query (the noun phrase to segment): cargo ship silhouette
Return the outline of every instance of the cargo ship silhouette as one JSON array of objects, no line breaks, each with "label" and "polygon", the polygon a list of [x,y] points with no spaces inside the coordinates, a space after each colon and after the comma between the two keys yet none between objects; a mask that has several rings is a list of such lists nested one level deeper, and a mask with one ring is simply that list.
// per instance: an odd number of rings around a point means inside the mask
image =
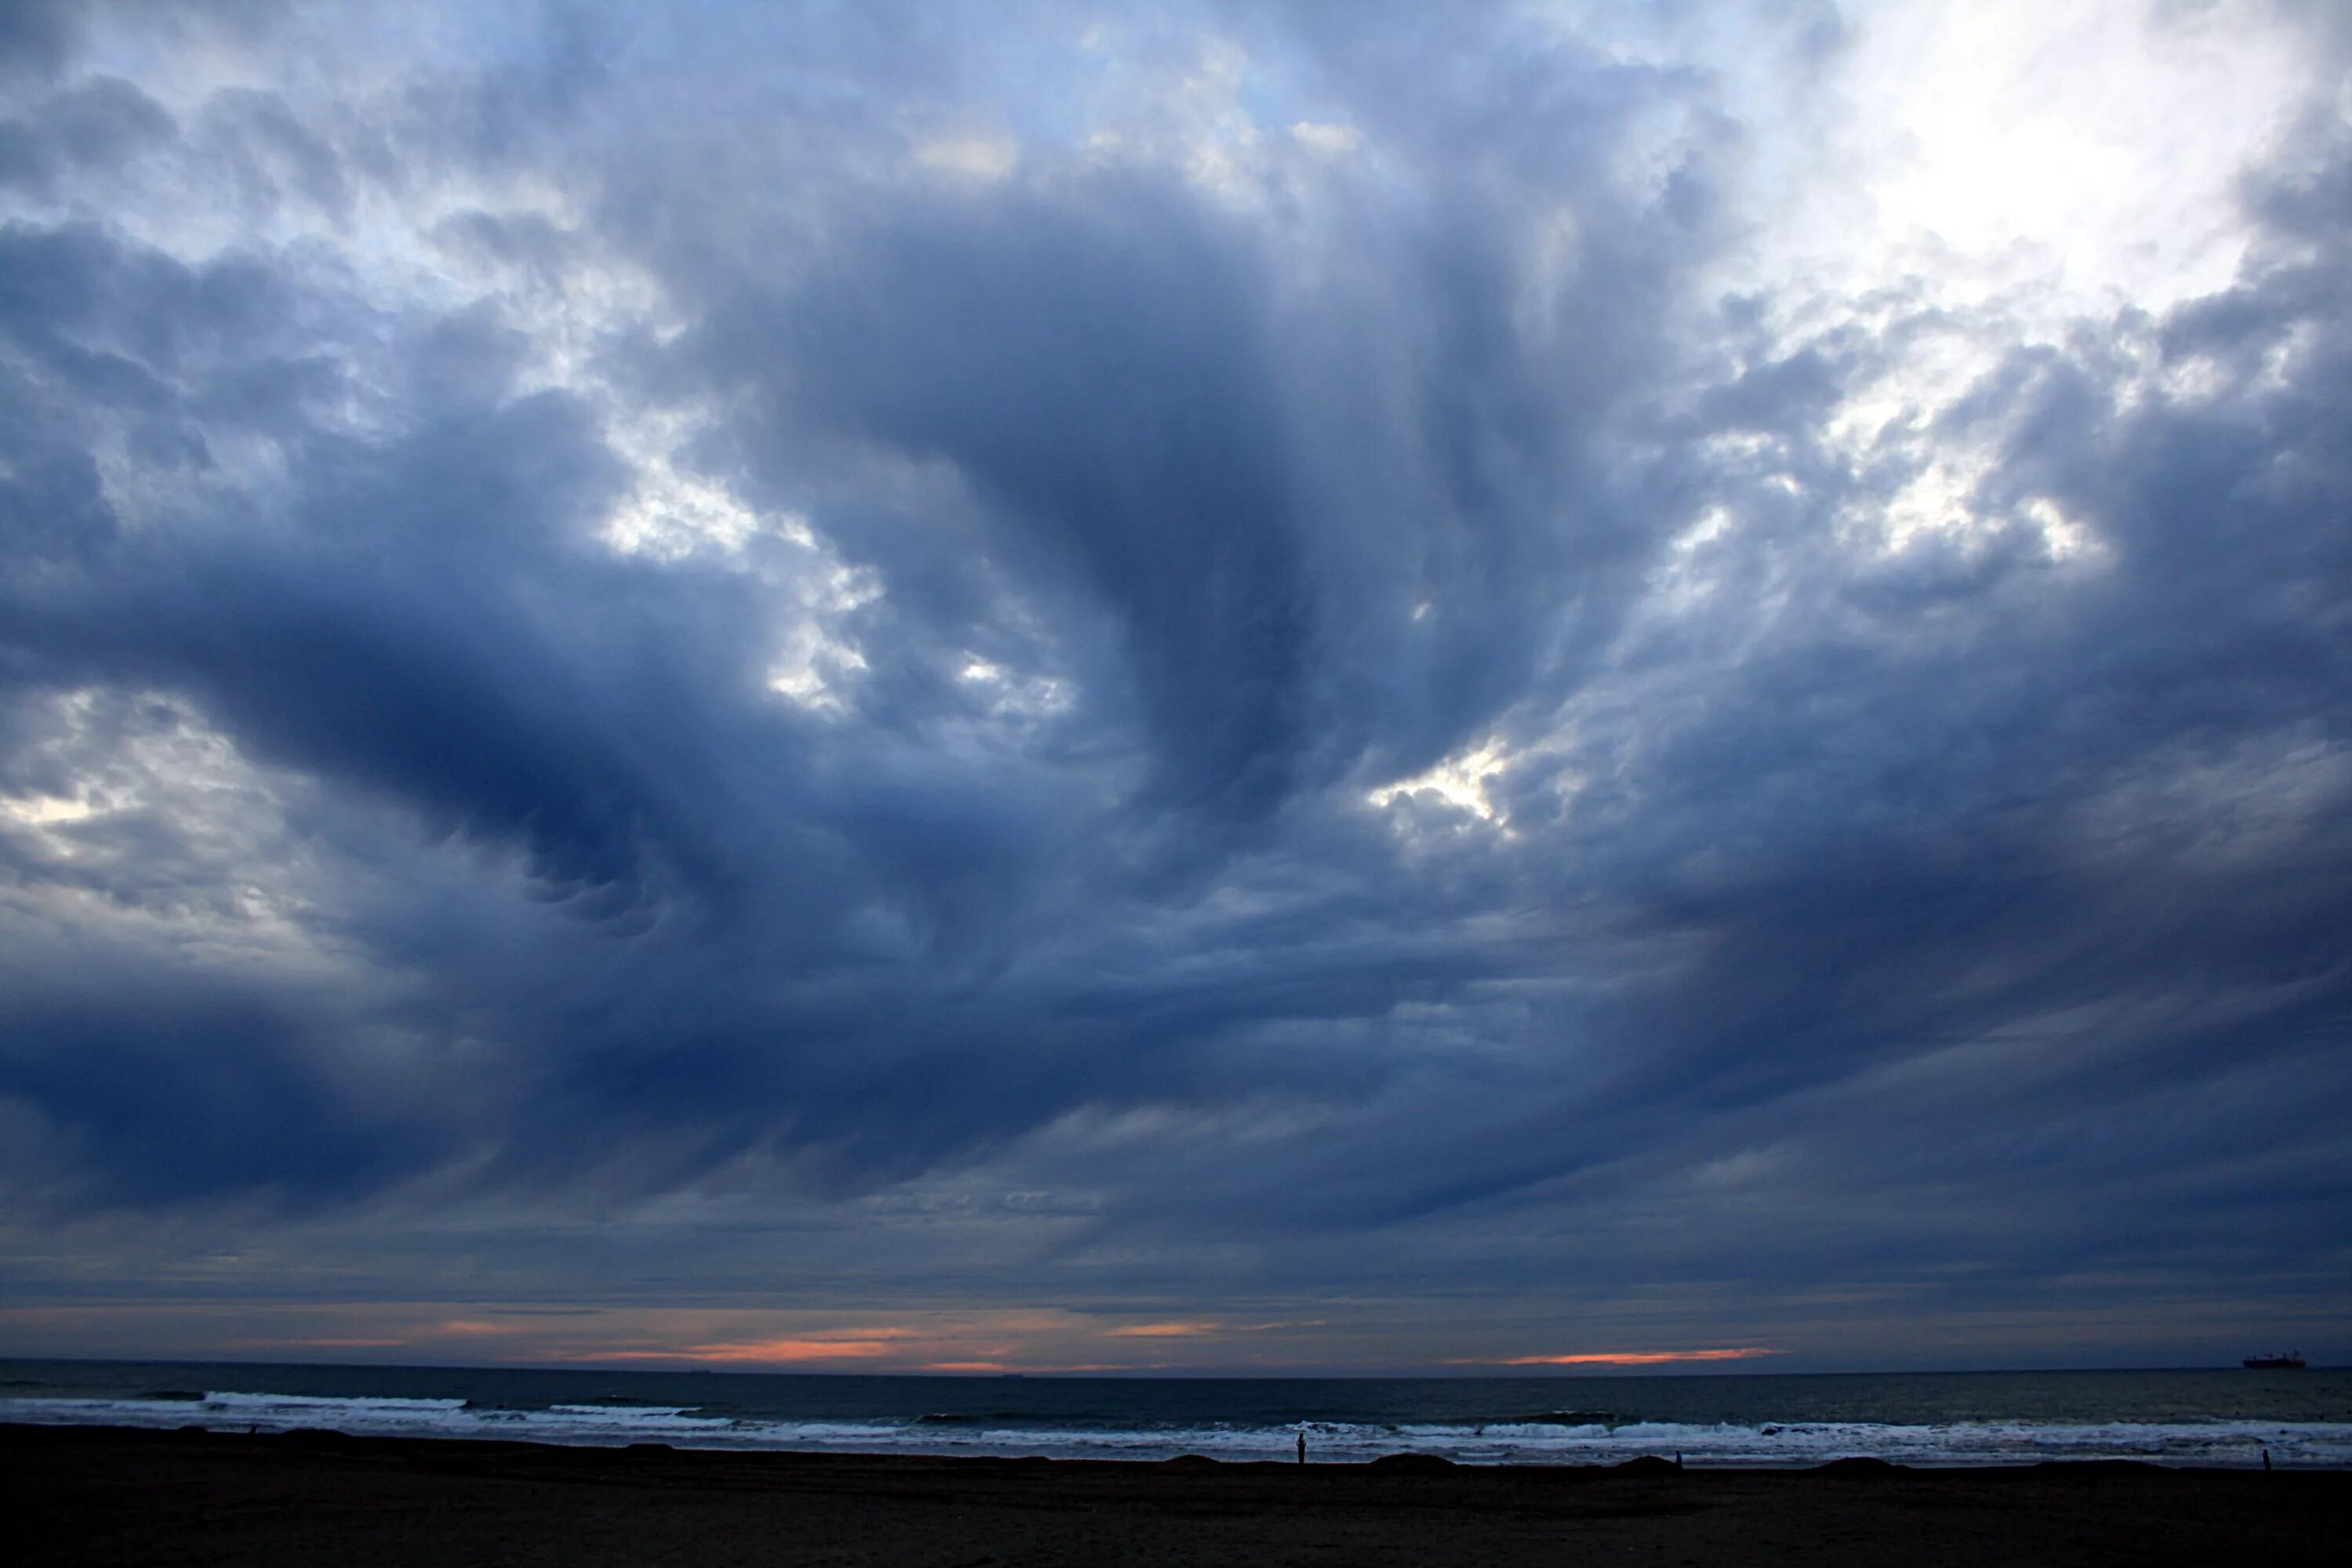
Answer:
[{"label": "cargo ship silhouette", "polygon": [[2242,1366],[2249,1370],[2303,1370],[2306,1363],[2298,1352],[2279,1355],[2259,1355],[2243,1358]]}]

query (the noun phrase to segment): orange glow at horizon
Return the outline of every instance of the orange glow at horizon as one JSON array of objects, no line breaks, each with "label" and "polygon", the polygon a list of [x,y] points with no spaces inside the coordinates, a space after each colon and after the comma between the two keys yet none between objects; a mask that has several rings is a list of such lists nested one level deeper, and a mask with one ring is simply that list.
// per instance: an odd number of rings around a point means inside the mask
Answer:
[{"label": "orange glow at horizon", "polygon": [[1323,1319],[1240,1323],[1213,1320],[1184,1320],[1137,1324],[1104,1331],[1102,1337],[1150,1339],[1199,1337],[1229,1334],[1255,1334],[1277,1331],[1317,1328],[1326,1326]]},{"label": "orange glow at horizon", "polygon": [[889,1354],[895,1347],[890,1342],[904,1335],[892,1332],[872,1338],[839,1340],[782,1338],[757,1342],[693,1345],[672,1350],[597,1352],[576,1359],[602,1361],[689,1361],[728,1363],[791,1363],[866,1358]]},{"label": "orange glow at horizon", "polygon": [[1550,1365],[1650,1365],[1677,1363],[1737,1361],[1783,1353],[1769,1347],[1737,1347],[1674,1352],[1625,1352],[1523,1356],[1497,1361],[1458,1362],[1454,1364],[1486,1364],[1510,1366]]}]

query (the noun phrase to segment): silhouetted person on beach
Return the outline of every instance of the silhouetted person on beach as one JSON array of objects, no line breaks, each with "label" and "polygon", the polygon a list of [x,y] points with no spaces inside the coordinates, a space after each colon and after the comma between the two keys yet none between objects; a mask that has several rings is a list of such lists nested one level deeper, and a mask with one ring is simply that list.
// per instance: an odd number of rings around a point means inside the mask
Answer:
[{"label": "silhouetted person on beach", "polygon": [[1306,1462],[1307,1444],[1305,1433],[1302,1427],[1297,1434],[1297,1462],[1302,1465]]}]

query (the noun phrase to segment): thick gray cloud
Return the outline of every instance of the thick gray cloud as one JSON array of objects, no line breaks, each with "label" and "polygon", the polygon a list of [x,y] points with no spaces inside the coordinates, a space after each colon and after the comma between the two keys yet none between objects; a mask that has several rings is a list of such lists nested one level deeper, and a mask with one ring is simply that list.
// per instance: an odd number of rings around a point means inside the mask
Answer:
[{"label": "thick gray cloud", "polygon": [[[2236,1320],[2300,1329],[2345,1306],[2352,668],[2352,132],[2318,97],[2210,214],[2242,247],[2230,283],[2105,304],[1905,253],[1859,292],[1771,270],[1802,127],[1727,58],[1806,105],[1862,47],[1850,17],[1740,18],[1731,44],[1601,6],[1570,28],[1494,14],[1032,13],[982,40],[949,12],[552,13],[430,34],[361,12],[348,38],[304,8],[176,19],[57,7],[9,25],[0,177],[0,1097],[13,1273],[44,1303],[200,1300],[227,1288],[192,1260],[236,1243],[242,1300],[1087,1304],[1106,1310],[1370,1313],[1390,1364],[1548,1350],[1516,1333],[1778,1342],[1815,1362],[2228,1353]],[[2320,21],[2252,6],[2241,20],[2341,51]],[[181,47],[244,62],[221,81],[174,74]],[[289,61],[351,47],[334,85]]]}]

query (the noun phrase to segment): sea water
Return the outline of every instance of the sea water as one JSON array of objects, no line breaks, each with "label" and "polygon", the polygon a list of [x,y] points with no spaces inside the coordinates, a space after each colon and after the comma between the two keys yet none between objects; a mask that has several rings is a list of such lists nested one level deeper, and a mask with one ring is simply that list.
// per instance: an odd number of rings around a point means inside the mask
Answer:
[{"label": "sea water", "polygon": [[1644,1455],[1679,1456],[1690,1466],[1806,1466],[1857,1455],[1912,1465],[2004,1465],[2118,1458],[2190,1466],[2352,1468],[2352,1370],[2254,1372],[2231,1370],[1817,1375],[1725,1374],[1385,1379],[1257,1379],[881,1376],[266,1364],[0,1361],[0,1422],[281,1431],[317,1427],[355,1434],[616,1446],[654,1441],[686,1447],[1157,1460],[1192,1453],[1229,1460],[1291,1460],[1301,1432],[1316,1462],[1357,1462],[1412,1451],[1473,1464],[1612,1464]]}]

